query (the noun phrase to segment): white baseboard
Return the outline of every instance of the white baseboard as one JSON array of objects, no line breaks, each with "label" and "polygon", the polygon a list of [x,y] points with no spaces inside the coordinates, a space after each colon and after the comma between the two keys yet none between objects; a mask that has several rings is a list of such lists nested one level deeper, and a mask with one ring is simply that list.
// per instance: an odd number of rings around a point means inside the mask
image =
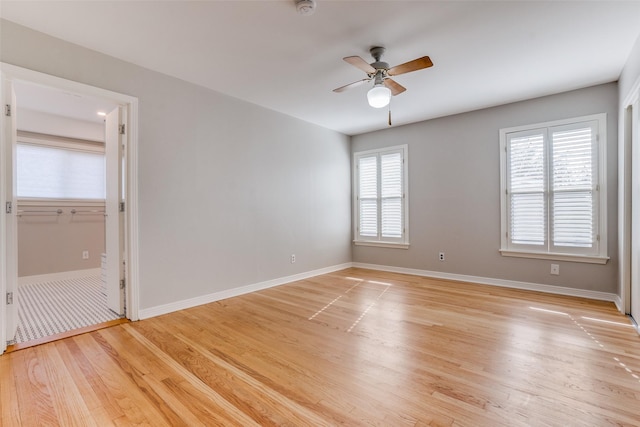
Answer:
[{"label": "white baseboard", "polygon": [[308,278],[341,270],[352,267],[414,275],[419,276],[496,286],[516,289],[527,290],[613,302],[620,308],[621,302],[620,296],[610,293],[565,287],[500,279],[439,272],[373,264],[360,263],[354,262],[341,264],[298,274],[275,279],[226,290],[158,306],[139,310],[139,319],[145,319],[205,304],[222,300]]},{"label": "white baseboard", "polygon": [[375,270],[408,274],[425,277],[444,279],[510,288],[543,292],[547,293],[586,298],[613,302],[617,304],[621,300],[619,296],[613,293],[580,289],[558,286],[516,281],[455,274],[390,266],[361,263],[352,263],[353,267]]},{"label": "white baseboard", "polygon": [[351,267],[353,263],[346,263],[319,269],[266,281],[226,290],[158,306],[145,309],[140,309],[138,315],[141,320],[197,306],[226,299],[237,296],[305,279],[312,277],[345,269]]},{"label": "white baseboard", "polygon": [[99,275],[101,274],[101,268],[94,268],[92,269],[88,269],[54,273],[40,275],[24,276],[18,278],[18,284],[19,286],[52,281],[73,279]]},{"label": "white baseboard", "polygon": [[624,309],[623,307],[622,298],[618,295],[616,293],[615,297],[614,301],[613,301],[616,306],[616,307],[620,313],[625,314],[626,314]]},{"label": "white baseboard", "polygon": [[636,332],[640,335],[640,327],[636,321],[633,317],[629,315],[629,319]]}]

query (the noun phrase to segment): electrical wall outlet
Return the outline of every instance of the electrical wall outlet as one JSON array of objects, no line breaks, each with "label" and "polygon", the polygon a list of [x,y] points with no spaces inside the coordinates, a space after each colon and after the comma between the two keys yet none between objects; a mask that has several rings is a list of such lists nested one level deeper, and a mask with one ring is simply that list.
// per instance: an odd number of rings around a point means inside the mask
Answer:
[{"label": "electrical wall outlet", "polygon": [[89,258],[89,251],[87,250],[83,250],[82,253],[82,259],[84,260],[88,260]]},{"label": "electrical wall outlet", "polygon": [[559,275],[559,264],[551,264],[550,274],[553,275]]},{"label": "electrical wall outlet", "polygon": [[290,259],[290,261],[292,264],[296,262],[296,256],[295,254],[291,254]]},{"label": "electrical wall outlet", "polygon": [[439,261],[445,261],[445,254],[444,252],[440,252],[439,255]]}]

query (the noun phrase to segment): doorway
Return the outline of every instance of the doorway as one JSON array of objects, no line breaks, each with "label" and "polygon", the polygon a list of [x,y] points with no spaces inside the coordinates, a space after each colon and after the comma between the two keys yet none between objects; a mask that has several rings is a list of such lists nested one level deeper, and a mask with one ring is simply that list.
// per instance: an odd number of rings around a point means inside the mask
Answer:
[{"label": "doorway", "polygon": [[[100,287],[109,311],[116,316],[137,320],[137,256],[137,210],[135,198],[137,188],[135,163],[137,102],[134,98],[20,68],[2,64],[2,97],[5,108],[0,156],[4,171],[0,179],[0,190],[5,208],[0,226],[6,231],[1,238],[2,252],[0,286],[7,299],[0,312],[0,354],[6,349],[6,344],[15,339],[20,319],[20,282],[30,284],[45,279],[53,279],[56,285],[69,284],[85,292],[85,287]],[[18,177],[17,159],[19,155],[33,155],[34,147],[64,157],[82,157],[62,166],[65,181],[73,180],[73,171],[85,162],[93,162],[88,174],[103,178],[95,187],[104,189],[102,195],[87,195],[87,174],[80,181],[81,195],[39,194],[43,187],[50,187],[50,179],[45,179],[46,185],[36,185],[36,193],[29,193]],[[67,228],[64,238],[53,241],[51,232],[62,225]],[[37,251],[48,245],[58,247],[48,256],[38,256]],[[52,262],[54,257],[69,251],[73,255],[60,264]],[[30,236],[49,240],[34,243],[21,238]],[[35,153],[50,163],[61,163],[59,157],[52,161],[45,155]],[[78,283],[89,272],[92,280]],[[95,173],[101,157],[103,170]],[[64,301],[68,297],[57,295],[59,299]]]},{"label": "doorway", "polygon": [[106,227],[105,200],[107,176],[105,165],[105,118],[107,113],[116,109],[118,105],[92,97],[82,97],[47,87],[21,82],[15,82],[17,137],[15,166],[17,209],[18,287],[14,297],[18,316],[15,343],[23,346],[56,335],[110,321],[123,317],[124,313],[109,309],[106,302],[106,274],[101,271],[106,267]]}]

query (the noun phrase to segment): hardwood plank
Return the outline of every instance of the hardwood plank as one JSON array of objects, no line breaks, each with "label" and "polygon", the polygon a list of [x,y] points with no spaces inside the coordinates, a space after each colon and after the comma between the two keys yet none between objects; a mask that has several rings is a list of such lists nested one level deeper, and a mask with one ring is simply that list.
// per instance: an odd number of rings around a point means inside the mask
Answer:
[{"label": "hardwood plank", "polygon": [[19,357],[12,358],[10,357],[0,357],[0,377],[3,381],[0,381],[0,425],[6,426],[13,425],[21,425],[22,419],[19,404],[20,400],[17,392],[18,390],[16,382],[16,362]]},{"label": "hardwood plank", "polygon": [[[23,353],[16,357],[18,363],[15,366],[15,381],[18,391],[18,396],[23,425],[55,425],[59,424],[56,412],[52,402],[50,391],[50,387],[55,387],[55,384],[49,383],[43,368],[42,364],[45,359],[40,348],[36,348],[32,351]],[[8,357],[14,356],[10,354]]]},{"label": "hardwood plank", "polygon": [[93,337],[100,348],[105,352],[101,360],[97,360],[94,366],[108,383],[111,392],[125,415],[114,420],[117,425],[138,424],[147,424],[155,426],[171,426],[186,425],[178,414],[168,405],[163,400],[148,382],[166,378],[165,366],[152,361],[155,357],[144,349],[136,346],[135,341],[124,331],[119,328],[111,328],[100,332]]},{"label": "hardwood plank", "polygon": [[156,355],[165,362],[167,368],[175,371],[194,387],[204,394],[214,403],[230,414],[245,426],[260,426],[245,414],[241,412],[230,402],[220,395],[214,390],[210,388],[199,378],[192,372],[186,369],[177,361],[171,358],[163,352],[149,340],[133,328],[128,325],[123,325],[126,331],[134,337],[139,343],[142,346]]},{"label": "hardwood plank", "polygon": [[1,356],[0,361],[0,407],[3,425],[215,425],[272,425],[493,426],[640,425],[640,337],[611,303],[429,278],[352,268],[134,323],[124,324]]},{"label": "hardwood plank", "polygon": [[79,337],[62,341],[58,346],[65,348],[60,350],[66,364],[69,368],[72,375],[78,383],[82,384],[82,394],[88,402],[87,405],[96,414],[96,418],[100,425],[107,425],[112,424],[114,420],[124,415],[123,411],[117,404],[116,400],[112,397],[112,393],[108,386],[104,382],[103,378],[93,366],[89,359],[95,353],[91,352],[90,344],[94,341],[88,336],[80,338]]},{"label": "hardwood plank", "polygon": [[286,412],[287,420],[299,425],[330,426],[331,424],[326,420],[299,403],[294,401],[286,396],[277,392],[236,366],[211,353],[207,349],[184,335],[179,334],[175,337],[185,344],[195,349],[201,354],[236,378],[238,378],[252,389],[260,391],[263,396],[273,401],[276,407],[289,408],[290,410]]},{"label": "hardwood plank", "polygon": [[50,387],[52,403],[56,413],[56,417],[59,423],[63,425],[76,426],[97,426],[89,411],[77,386],[78,383],[72,378],[66,365],[57,350],[55,345],[48,345],[41,348],[43,355],[42,359],[47,378],[45,379],[51,384],[55,384],[55,387]]}]

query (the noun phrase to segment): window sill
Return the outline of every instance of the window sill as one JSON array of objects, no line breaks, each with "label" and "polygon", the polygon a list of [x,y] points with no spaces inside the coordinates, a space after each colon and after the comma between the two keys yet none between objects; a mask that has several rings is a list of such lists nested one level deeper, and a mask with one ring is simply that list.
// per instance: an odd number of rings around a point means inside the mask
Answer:
[{"label": "window sill", "polygon": [[378,241],[362,241],[354,240],[353,243],[357,246],[363,246],[382,247],[400,249],[408,249],[410,245],[407,243],[382,242]]},{"label": "window sill", "polygon": [[610,257],[602,256],[598,256],[552,253],[542,253],[530,252],[507,250],[501,249],[500,252],[502,256],[513,257],[551,260],[598,264],[606,264]]}]

